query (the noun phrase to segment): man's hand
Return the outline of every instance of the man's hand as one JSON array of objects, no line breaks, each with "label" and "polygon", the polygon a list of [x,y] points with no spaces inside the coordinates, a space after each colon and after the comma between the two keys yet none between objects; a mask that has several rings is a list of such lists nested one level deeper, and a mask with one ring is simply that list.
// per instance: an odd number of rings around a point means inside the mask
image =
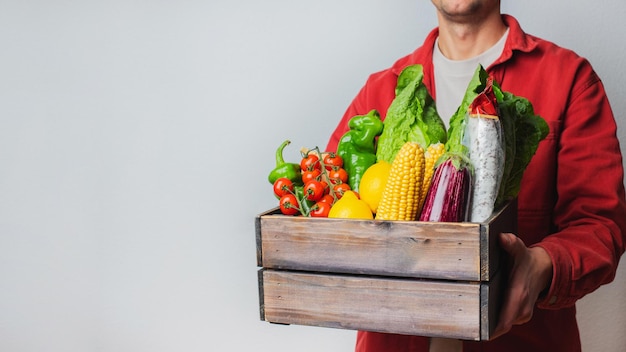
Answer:
[{"label": "man's hand", "polygon": [[502,233],[500,237],[500,242],[503,248],[510,256],[510,270],[508,280],[508,286],[505,291],[498,324],[494,332],[493,339],[509,331],[513,326],[528,322],[532,317],[535,304],[541,292],[550,286],[552,278],[552,262],[545,250],[539,247],[528,248],[521,239],[511,233]]}]

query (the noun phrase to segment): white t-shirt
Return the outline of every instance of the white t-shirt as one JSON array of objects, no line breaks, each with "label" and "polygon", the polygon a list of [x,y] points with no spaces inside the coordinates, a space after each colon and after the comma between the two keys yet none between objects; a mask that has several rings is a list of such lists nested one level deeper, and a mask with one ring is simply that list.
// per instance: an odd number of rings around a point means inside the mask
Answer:
[{"label": "white t-shirt", "polygon": [[438,45],[438,38],[435,42],[433,57],[436,95],[436,105],[438,113],[448,127],[449,121],[460,105],[466,91],[467,87],[477,68],[479,63],[486,68],[499,58],[503,50],[509,32],[508,28],[503,36],[496,44],[486,51],[476,57],[465,60],[451,60],[445,57],[441,52]]}]

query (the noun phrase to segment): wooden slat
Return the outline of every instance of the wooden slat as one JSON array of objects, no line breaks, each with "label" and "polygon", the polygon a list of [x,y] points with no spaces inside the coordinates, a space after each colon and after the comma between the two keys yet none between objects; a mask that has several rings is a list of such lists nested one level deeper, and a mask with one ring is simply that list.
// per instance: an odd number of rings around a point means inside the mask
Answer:
[{"label": "wooden slat", "polygon": [[299,270],[433,278],[469,280],[480,280],[480,224],[446,224],[424,223],[417,227],[417,222],[344,220],[340,219],[310,219],[299,217],[269,216],[261,219],[262,235],[261,239],[262,267]]},{"label": "wooden slat", "polygon": [[258,265],[267,268],[344,273],[477,281],[487,281],[498,266],[499,248],[497,244],[497,233],[504,231],[516,231],[512,226],[516,211],[511,207],[506,207],[485,223],[438,223],[430,222],[328,219],[286,216],[280,215],[274,210],[258,216],[256,220],[257,248]]},{"label": "wooden slat", "polygon": [[500,268],[503,255],[499,245],[498,235],[504,232],[517,233],[517,200],[515,199],[504,207],[495,212],[489,220],[482,226],[481,231],[483,231],[480,236],[481,240],[481,281],[488,281]]},{"label": "wooden slat", "polygon": [[496,272],[489,283],[482,283],[480,295],[481,299],[480,305],[481,307],[481,328],[480,332],[481,340],[490,340],[498,322],[503,293],[505,286],[504,270],[501,269]]},{"label": "wooden slat", "polygon": [[262,319],[275,323],[317,326],[324,327],[455,338],[470,340],[481,340],[481,292],[480,283],[472,282],[465,283],[399,278],[366,277],[358,276],[306,273],[263,269],[260,274],[263,290]]},{"label": "wooden slat", "polygon": [[264,270],[263,269],[258,271],[258,288],[259,298],[260,318],[261,320],[265,320],[265,308],[264,310],[265,304],[264,282],[264,278],[263,275]]}]

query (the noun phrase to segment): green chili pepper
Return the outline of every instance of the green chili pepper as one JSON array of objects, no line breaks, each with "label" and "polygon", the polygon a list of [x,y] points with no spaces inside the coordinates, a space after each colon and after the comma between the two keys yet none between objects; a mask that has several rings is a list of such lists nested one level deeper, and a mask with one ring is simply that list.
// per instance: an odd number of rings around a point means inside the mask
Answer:
[{"label": "green chili pepper", "polygon": [[278,178],[285,177],[292,181],[295,185],[301,185],[302,181],[301,168],[299,164],[285,162],[283,155],[283,151],[285,147],[291,143],[288,139],[280,145],[276,151],[276,166],[270,173],[268,177],[269,181],[272,185]]},{"label": "green chili pepper", "polygon": [[309,216],[312,206],[316,203],[306,199],[304,192],[304,186],[299,185],[294,187],[294,194],[296,197],[299,204],[300,212],[303,216]]},{"label": "green chili pepper", "polygon": [[337,153],[342,157],[344,164],[344,169],[348,172],[349,178],[348,182],[352,190],[358,191],[361,178],[364,172],[377,161],[376,154],[376,137],[382,133],[383,129],[383,123],[377,110],[371,110],[367,115],[358,115],[351,118],[349,122],[349,130],[343,135],[338,144]]}]

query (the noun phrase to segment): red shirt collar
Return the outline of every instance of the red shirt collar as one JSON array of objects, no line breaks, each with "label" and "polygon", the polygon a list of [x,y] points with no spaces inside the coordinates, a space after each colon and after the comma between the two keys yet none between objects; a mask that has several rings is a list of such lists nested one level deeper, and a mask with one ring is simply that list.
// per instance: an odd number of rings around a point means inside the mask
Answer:
[{"label": "red shirt collar", "polygon": [[[506,61],[512,57],[514,51],[531,52],[537,45],[536,39],[532,36],[528,35],[523,31],[518,22],[513,16],[503,14],[502,18],[506,26],[509,27],[509,34],[502,55],[494,64],[498,64]],[[392,67],[392,72],[398,75],[406,66],[418,63],[423,65],[425,71],[429,71],[432,61],[433,50],[435,41],[439,33],[439,27],[432,30],[426,38],[422,46],[411,54],[397,61]]]},{"label": "red shirt collar", "polygon": [[[436,93],[434,89],[434,70],[432,61],[434,44],[439,33],[438,27],[432,30],[426,38],[422,46],[417,49],[412,53],[396,61],[391,68],[392,73],[398,76],[405,67],[416,64],[422,64],[424,73],[424,77],[423,82],[433,99],[436,99]],[[509,28],[509,32],[502,55],[493,63],[492,67],[507,61],[512,57],[514,51],[530,52],[538,45],[537,40],[534,36],[528,35],[523,31],[518,22],[513,16],[503,14],[502,18],[506,26]]]}]

